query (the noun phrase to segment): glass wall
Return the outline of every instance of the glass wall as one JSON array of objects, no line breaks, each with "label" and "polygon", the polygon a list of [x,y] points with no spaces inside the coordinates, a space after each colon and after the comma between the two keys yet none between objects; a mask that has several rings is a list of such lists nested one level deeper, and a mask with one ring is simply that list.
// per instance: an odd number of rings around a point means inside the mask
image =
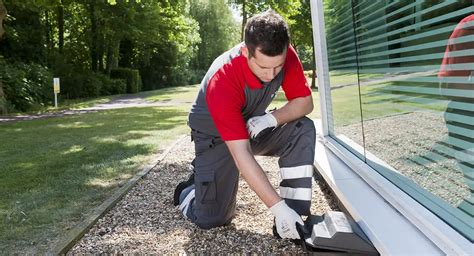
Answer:
[{"label": "glass wall", "polygon": [[[338,134],[340,139],[349,144],[353,141],[363,146],[363,136],[359,89],[358,82],[356,50],[356,38],[354,32],[354,24],[352,21],[352,6],[350,1],[331,1],[330,8],[326,8],[325,18],[326,28],[328,58],[330,73],[329,80],[332,105],[327,107],[332,110],[333,115],[328,117],[329,121],[332,125],[332,133]],[[352,144],[352,147],[346,147],[352,152],[361,158],[364,157],[363,151],[356,145]]]},{"label": "glass wall", "polygon": [[473,0],[443,1],[414,0],[408,1],[362,1],[328,0],[324,2],[330,76],[332,120],[330,134],[373,168],[469,239],[473,241],[474,209],[474,13]]}]

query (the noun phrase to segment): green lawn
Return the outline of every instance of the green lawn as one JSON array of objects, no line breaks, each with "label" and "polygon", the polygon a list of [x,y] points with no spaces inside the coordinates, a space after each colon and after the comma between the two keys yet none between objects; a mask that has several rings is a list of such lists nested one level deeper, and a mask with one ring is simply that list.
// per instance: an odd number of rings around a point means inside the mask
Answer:
[{"label": "green lawn", "polygon": [[91,107],[97,104],[105,103],[110,101],[117,97],[119,97],[122,95],[113,95],[109,96],[103,96],[95,98],[83,99],[58,99],[58,109],[53,106],[37,106],[33,110],[26,112],[13,112],[6,115],[14,116],[28,114],[38,114],[51,112],[55,112],[63,110],[72,109],[79,109],[84,108]]},{"label": "green lawn", "polygon": [[[96,98],[84,99],[74,99],[66,100],[63,102],[58,103],[58,109],[79,109],[84,108],[91,107],[97,104],[102,104],[121,96],[122,95],[114,95],[110,96],[104,96]],[[53,107],[49,107],[48,109],[49,111],[53,111],[56,109]]]},{"label": "green lawn", "polygon": [[196,96],[199,89],[199,85],[192,85],[190,86],[172,87],[153,91],[149,92],[145,92],[141,93],[147,100],[155,102],[157,101],[164,102],[174,101],[177,102],[192,103],[195,99]]},{"label": "green lawn", "polygon": [[7,254],[28,252],[34,254],[43,253],[60,234],[76,225],[92,209],[101,203],[114,192],[118,185],[124,183],[138,171],[140,166],[150,161],[153,154],[164,148],[179,136],[189,131],[186,125],[188,105],[170,108],[156,107],[121,109],[64,117],[21,122],[0,125],[0,187],[0,251]]}]

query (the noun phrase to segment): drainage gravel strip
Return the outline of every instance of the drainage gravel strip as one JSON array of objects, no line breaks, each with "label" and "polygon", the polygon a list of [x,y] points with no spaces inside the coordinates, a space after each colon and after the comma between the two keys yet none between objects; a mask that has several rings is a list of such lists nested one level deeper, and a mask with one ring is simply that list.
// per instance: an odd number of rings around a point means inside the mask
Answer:
[{"label": "drainage gravel strip", "polygon": [[186,137],[182,135],[178,140],[173,143],[170,147],[159,155],[150,163],[143,167],[141,171],[138,173],[104,202],[96,208],[80,223],[66,234],[53,247],[50,252],[55,255],[62,255],[72,248],[76,242],[80,240],[85,233],[103,216],[119,202],[125,194],[131,190],[135,185],[142,178],[162,161],[178,143]]},{"label": "drainage gravel strip", "polygon": [[[194,147],[188,135],[186,138],[179,140],[171,150],[155,167],[136,183],[132,189],[85,234],[67,254],[96,254],[100,253],[115,254],[178,254],[201,253],[269,253],[282,254],[303,253],[302,249],[289,241],[276,239],[272,234],[273,216],[249,187],[243,179],[239,180],[239,191],[237,197],[237,205],[236,214],[230,225],[207,230],[203,230],[183,218],[177,207],[173,206],[172,198],[174,189],[177,184],[188,177],[191,172],[189,166],[194,154]],[[328,187],[322,182],[315,180],[313,186],[313,192],[312,213],[320,215],[329,210],[338,210],[337,203],[332,196]],[[277,162],[279,158],[271,157],[256,157],[258,161],[265,171],[272,185],[277,188],[280,180],[279,170]]]}]

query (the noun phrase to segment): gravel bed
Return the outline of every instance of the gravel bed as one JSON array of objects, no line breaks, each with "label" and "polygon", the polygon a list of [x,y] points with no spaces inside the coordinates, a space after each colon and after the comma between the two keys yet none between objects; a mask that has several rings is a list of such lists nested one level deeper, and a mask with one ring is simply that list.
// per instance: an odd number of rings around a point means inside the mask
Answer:
[{"label": "gravel bed", "polygon": [[[163,161],[152,170],[110,211],[94,225],[84,237],[70,250],[67,254],[95,254],[99,253],[116,254],[127,254],[132,253],[149,254],[228,253],[261,253],[288,254],[303,253],[302,249],[287,240],[280,240],[273,237],[272,233],[273,217],[269,211],[248,186],[244,180],[240,178],[236,215],[230,225],[209,230],[202,230],[183,218],[177,207],[172,205],[172,197],[175,186],[181,181],[187,178],[190,173],[189,166],[194,154],[194,147],[188,136],[177,143]],[[329,210],[338,210],[337,203],[331,195],[327,186],[318,180],[313,182],[313,194],[312,213],[320,215]],[[261,164],[274,187],[278,187],[279,179],[278,158],[270,157],[257,157],[257,161]]]},{"label": "gravel bed", "polygon": [[[435,159],[440,156],[432,153],[440,150],[440,145],[447,141],[448,133],[443,116],[438,113],[420,111],[411,113],[364,121],[366,150],[370,152],[430,192],[456,207],[466,198],[470,196],[469,188],[465,181],[462,171],[455,159],[431,161],[428,159]],[[363,145],[360,123],[336,128],[336,134],[343,134],[360,145]]]}]

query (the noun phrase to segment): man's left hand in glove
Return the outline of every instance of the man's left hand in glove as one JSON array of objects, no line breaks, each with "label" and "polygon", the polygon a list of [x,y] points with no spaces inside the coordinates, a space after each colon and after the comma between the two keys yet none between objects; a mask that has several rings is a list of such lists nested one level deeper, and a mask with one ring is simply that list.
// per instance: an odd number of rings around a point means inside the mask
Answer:
[{"label": "man's left hand in glove", "polygon": [[272,128],[277,127],[278,123],[275,117],[271,113],[267,113],[267,114],[250,118],[247,122],[247,129],[250,135],[250,138],[253,139],[257,138],[260,133],[264,130],[268,128]]}]

